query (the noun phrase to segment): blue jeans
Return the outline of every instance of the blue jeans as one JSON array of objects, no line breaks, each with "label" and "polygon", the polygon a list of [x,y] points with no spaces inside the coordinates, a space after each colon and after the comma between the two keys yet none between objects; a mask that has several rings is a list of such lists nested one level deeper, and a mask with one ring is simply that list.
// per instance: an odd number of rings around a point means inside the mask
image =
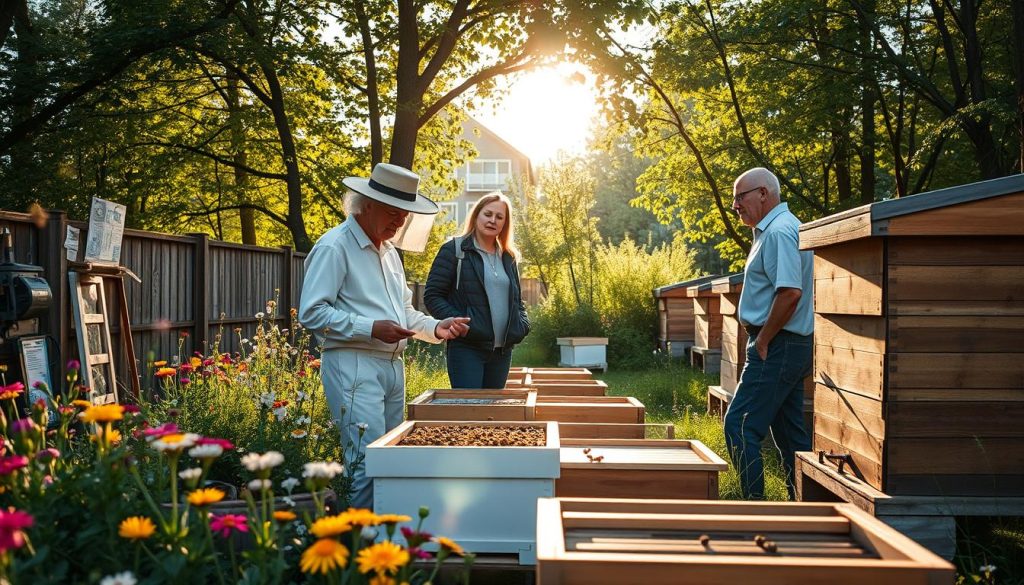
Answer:
[{"label": "blue jeans", "polygon": [[485,350],[457,341],[448,341],[446,352],[447,369],[452,389],[501,389],[505,387],[507,381],[511,360],[512,348],[499,348],[495,350]]},{"label": "blue jeans", "polygon": [[795,498],[794,466],[795,452],[810,450],[810,439],[803,423],[803,380],[811,371],[813,348],[811,336],[802,336],[781,330],[769,344],[767,359],[762,360],[755,349],[756,336],[751,336],[746,347],[746,359],[737,390],[725,416],[725,438],[731,459],[738,472],[743,498],[760,500],[764,498],[764,471],[760,445],[770,430],[779,450],[786,475],[790,500]]}]

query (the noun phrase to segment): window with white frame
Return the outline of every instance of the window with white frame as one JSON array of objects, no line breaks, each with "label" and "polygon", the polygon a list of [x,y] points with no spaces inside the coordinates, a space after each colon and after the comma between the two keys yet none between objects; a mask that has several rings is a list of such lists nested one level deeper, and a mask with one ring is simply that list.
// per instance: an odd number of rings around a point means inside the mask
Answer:
[{"label": "window with white frame", "polygon": [[464,217],[468,218],[470,217],[475,206],[478,201],[468,201],[465,205],[465,215]]},{"label": "window with white frame", "polygon": [[508,188],[508,180],[511,173],[511,160],[505,159],[478,159],[468,163],[468,169],[466,185],[467,191],[483,191],[504,190]]},{"label": "window with white frame", "polygon": [[440,210],[441,216],[439,220],[443,222],[453,221],[457,223],[459,219],[458,214],[458,203],[453,201],[438,202]]}]

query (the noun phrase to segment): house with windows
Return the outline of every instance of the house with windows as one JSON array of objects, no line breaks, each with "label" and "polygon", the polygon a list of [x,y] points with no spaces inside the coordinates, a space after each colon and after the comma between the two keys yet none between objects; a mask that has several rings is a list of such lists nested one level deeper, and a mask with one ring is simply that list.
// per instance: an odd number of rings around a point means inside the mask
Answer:
[{"label": "house with windows", "polygon": [[478,153],[476,158],[456,170],[456,175],[464,189],[455,197],[438,203],[445,216],[445,221],[455,220],[455,232],[461,227],[480,197],[497,189],[510,196],[516,204],[520,204],[511,188],[513,184],[525,181],[534,182],[533,171],[529,158],[492,131],[471,117],[467,117],[462,126],[462,138],[473,144]]}]

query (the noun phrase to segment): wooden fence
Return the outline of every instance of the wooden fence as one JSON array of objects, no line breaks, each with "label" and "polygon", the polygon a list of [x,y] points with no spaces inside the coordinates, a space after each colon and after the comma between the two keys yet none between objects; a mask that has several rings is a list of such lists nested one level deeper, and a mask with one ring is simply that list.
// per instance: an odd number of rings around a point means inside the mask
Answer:
[{"label": "wooden fence", "polygon": [[[277,297],[277,326],[288,327],[289,308],[298,306],[304,275],[303,262],[305,255],[288,247],[268,248],[216,241],[205,234],[173,235],[126,229],[122,241],[121,264],[141,278],[141,283],[125,278],[126,298],[135,350],[142,376],[147,361],[173,358],[180,353],[186,358],[196,351],[207,353],[210,343],[220,335],[220,351],[238,352],[240,339],[253,335],[258,321],[255,314],[266,311],[267,301]],[[64,244],[68,224],[81,230],[80,248],[84,250],[88,224],[69,220],[63,212],[53,211],[40,229],[27,214],[0,211],[0,228],[6,226],[13,233],[16,262],[42,266],[53,295],[52,305],[40,324],[41,331],[52,336],[60,346],[60,357],[53,356],[52,373],[60,372],[67,360],[77,354],[77,344],[71,320],[67,259]],[[112,286],[106,291],[113,347],[120,347],[119,313],[113,303]],[[540,301],[543,294],[540,283],[524,281],[524,299],[529,305]],[[410,283],[414,293],[414,305],[422,307],[422,285]],[[118,353],[118,380],[124,380],[128,369]]]}]

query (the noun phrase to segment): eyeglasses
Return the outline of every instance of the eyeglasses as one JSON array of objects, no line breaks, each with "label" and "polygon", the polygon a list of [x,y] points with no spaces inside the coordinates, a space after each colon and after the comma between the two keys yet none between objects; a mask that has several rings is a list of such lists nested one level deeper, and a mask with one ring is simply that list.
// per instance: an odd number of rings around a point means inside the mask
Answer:
[{"label": "eyeglasses", "polygon": [[733,199],[738,200],[742,199],[746,194],[755,191],[757,191],[763,188],[762,185],[754,188],[743,191],[734,195]]}]

